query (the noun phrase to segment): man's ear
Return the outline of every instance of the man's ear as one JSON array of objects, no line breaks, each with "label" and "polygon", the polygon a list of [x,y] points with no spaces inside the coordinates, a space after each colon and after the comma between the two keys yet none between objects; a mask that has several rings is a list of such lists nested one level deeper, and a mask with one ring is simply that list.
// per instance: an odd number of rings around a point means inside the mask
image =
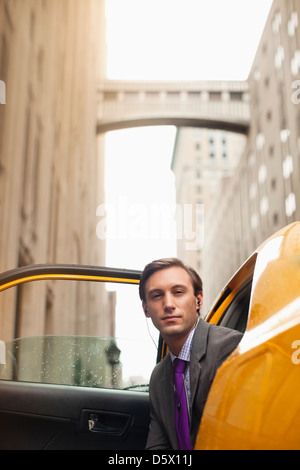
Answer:
[{"label": "man's ear", "polygon": [[203,300],[203,292],[201,292],[196,296],[197,306],[197,310],[200,311],[201,306],[202,308]]},{"label": "man's ear", "polygon": [[147,316],[145,317],[150,317],[149,313],[148,312],[146,303],[143,299],[142,304],[142,305],[145,315]]}]

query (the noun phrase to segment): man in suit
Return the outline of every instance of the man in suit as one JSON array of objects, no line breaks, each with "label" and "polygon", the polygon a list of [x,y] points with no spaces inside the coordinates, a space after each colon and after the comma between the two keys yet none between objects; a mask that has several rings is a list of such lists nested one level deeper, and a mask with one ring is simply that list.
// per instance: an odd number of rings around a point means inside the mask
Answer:
[{"label": "man in suit", "polygon": [[[174,258],[153,261],[146,266],[141,277],[139,291],[145,315],[151,319],[155,327],[159,330],[169,349],[169,353],[155,368],[150,379],[150,408],[151,418],[146,449],[193,449],[201,418],[208,393],[217,369],[222,363],[237,346],[242,337],[241,333],[230,329],[208,324],[199,317],[203,299],[202,282],[195,270],[185,265],[179,260]],[[173,360],[178,358],[185,360],[187,365],[184,374],[184,390],[188,406],[189,431],[185,432],[189,442],[184,444],[179,444],[179,438],[177,432],[181,424],[175,421],[175,404],[180,397],[174,386]],[[177,404],[178,411],[182,412],[181,404]]]}]

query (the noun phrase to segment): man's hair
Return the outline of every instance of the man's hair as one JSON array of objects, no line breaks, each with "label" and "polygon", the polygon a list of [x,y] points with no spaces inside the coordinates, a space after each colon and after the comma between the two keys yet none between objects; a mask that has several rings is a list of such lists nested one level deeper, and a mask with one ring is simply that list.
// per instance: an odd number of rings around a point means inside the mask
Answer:
[{"label": "man's hair", "polygon": [[145,284],[151,275],[160,270],[172,267],[180,267],[184,269],[189,275],[191,279],[193,285],[194,291],[194,295],[197,296],[201,291],[202,293],[203,286],[201,278],[193,268],[184,264],[182,261],[177,258],[163,258],[161,259],[152,261],[152,262],[146,265],[141,275],[139,287],[139,293],[141,300],[146,301],[145,294]]}]

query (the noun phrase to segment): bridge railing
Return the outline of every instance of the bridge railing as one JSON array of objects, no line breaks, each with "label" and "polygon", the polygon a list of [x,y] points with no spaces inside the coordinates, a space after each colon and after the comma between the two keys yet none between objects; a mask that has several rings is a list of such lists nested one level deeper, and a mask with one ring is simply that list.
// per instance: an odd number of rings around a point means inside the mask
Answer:
[{"label": "bridge railing", "polygon": [[206,87],[204,82],[201,87],[186,86],[182,89],[175,88],[175,84],[159,88],[157,83],[143,87],[135,82],[125,83],[107,82],[98,88],[98,125],[109,123],[140,119],[154,118],[158,119],[175,117],[179,118],[224,121],[248,124],[250,116],[248,87],[246,82],[211,82]]}]

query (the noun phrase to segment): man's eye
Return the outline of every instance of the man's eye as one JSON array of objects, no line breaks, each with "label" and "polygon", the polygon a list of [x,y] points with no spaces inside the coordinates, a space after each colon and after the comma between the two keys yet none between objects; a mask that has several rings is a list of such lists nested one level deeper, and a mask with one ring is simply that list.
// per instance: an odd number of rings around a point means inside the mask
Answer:
[{"label": "man's eye", "polygon": [[154,299],[161,297],[161,294],[159,293],[155,293],[157,294],[153,294],[152,297]]}]

